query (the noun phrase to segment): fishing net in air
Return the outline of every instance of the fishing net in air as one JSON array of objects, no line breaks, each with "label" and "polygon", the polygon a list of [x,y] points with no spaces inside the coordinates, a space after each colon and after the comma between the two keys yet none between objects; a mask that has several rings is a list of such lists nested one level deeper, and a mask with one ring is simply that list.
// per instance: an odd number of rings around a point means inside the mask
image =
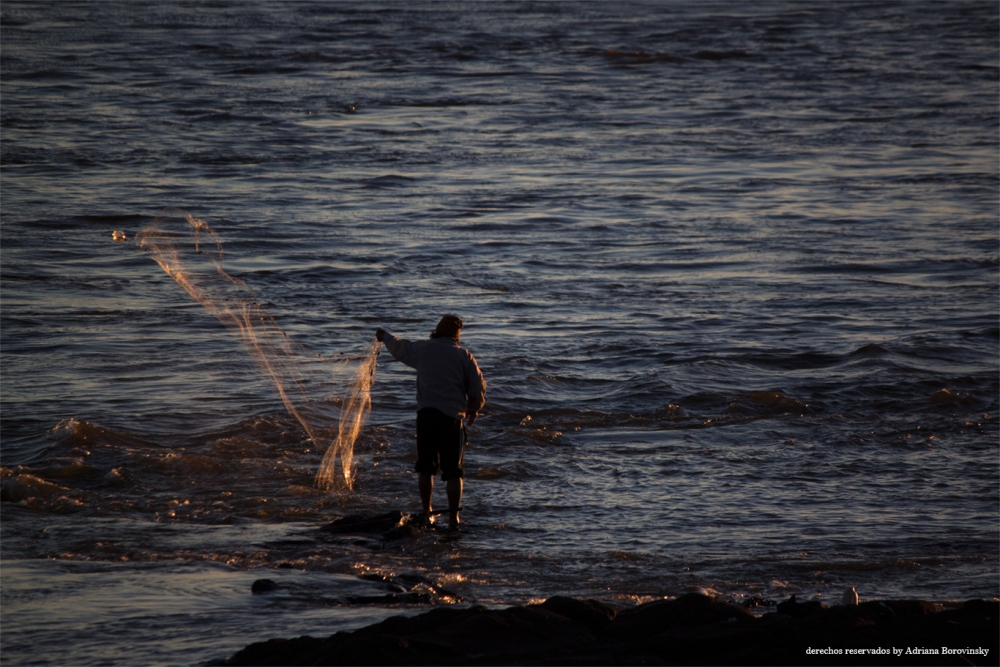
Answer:
[{"label": "fishing net in air", "polygon": [[[353,486],[352,464],[354,444],[370,413],[370,390],[375,380],[376,360],[382,344],[374,340],[362,356],[329,359],[290,339],[273,317],[262,308],[253,291],[244,281],[226,272],[223,267],[223,248],[219,236],[207,223],[180,209],[170,208],[162,212],[136,236],[136,245],[149,252],[166,273],[229,329],[238,334],[251,359],[262,372],[271,378],[287,410],[299,422],[314,445],[325,454],[316,477],[316,485],[328,491],[342,485],[349,489]],[[342,396],[339,412],[328,396],[338,393]],[[340,460],[340,475],[335,471]]]}]

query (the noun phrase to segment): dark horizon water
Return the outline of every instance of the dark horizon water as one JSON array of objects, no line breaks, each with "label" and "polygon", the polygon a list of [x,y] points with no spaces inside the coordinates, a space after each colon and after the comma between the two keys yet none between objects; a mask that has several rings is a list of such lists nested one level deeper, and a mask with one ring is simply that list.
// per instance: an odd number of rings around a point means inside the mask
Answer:
[{"label": "dark horizon water", "polygon": [[[560,3],[47,3],[6,1],[0,9],[0,361],[2,653],[16,664],[190,664],[226,657],[251,641],[308,634],[319,636],[441,604],[507,605],[569,594],[626,605],[695,590],[730,600],[812,598],[835,604],[849,585],[863,598],[916,598],[943,601],[997,597],[1000,505],[1000,277],[997,5],[989,2]],[[414,376],[383,353],[372,393],[373,413],[355,448],[355,489],[324,493],[313,484],[324,449],[313,444],[234,334],[187,294],[134,242],[136,234],[172,205],[208,222],[221,237],[227,271],[245,281],[290,340],[329,360],[363,354],[377,327],[422,339],[446,311],[464,317],[463,343],[475,354],[489,383],[487,409],[470,433],[463,534],[456,540],[432,531],[389,543],[372,536],[331,536],[318,528],[345,514],[417,510],[413,430]],[[337,414],[346,382],[335,373],[306,387],[310,409]],[[279,582],[278,592],[254,596],[249,584],[263,577]]]}]

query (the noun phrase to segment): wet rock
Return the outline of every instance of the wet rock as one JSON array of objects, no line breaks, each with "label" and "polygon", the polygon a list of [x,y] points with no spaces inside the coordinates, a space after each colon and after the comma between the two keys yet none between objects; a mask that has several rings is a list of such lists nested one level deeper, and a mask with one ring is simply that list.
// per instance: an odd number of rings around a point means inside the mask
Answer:
[{"label": "wet rock", "polygon": [[[862,648],[885,647],[981,647],[989,650],[987,658],[974,660],[973,664],[993,664],[1000,647],[1000,603],[973,599],[956,609],[940,610],[940,605],[919,601],[869,601],[856,606],[827,607],[790,600],[781,604],[793,613],[770,613],[758,618],[740,608],[703,595],[692,594],[654,602],[616,613],[613,607],[597,601],[557,597],[537,605],[503,609],[440,607],[414,617],[397,616],[353,632],[340,632],[325,639],[308,637],[251,644],[221,665],[393,664],[404,665],[702,664],[719,665],[742,664],[796,665],[805,664],[867,665],[874,664],[968,664],[954,656],[899,656],[846,655],[827,656],[807,654],[809,647]],[[810,614],[792,615],[807,608]]]},{"label": "wet rock", "polygon": [[423,515],[409,514],[397,511],[376,515],[351,515],[336,520],[322,527],[321,530],[336,534],[380,534],[382,541],[388,542],[417,537],[426,530],[436,527]]},{"label": "wet rock", "polygon": [[336,520],[322,527],[322,530],[337,534],[378,533],[385,533],[401,526],[407,516],[399,510],[378,515],[350,515]]},{"label": "wet rock", "polygon": [[393,541],[416,537],[421,531],[421,527],[411,521],[407,521],[404,517],[400,525],[384,533],[383,538],[386,541]]},{"label": "wet rock", "polygon": [[746,608],[767,607],[775,606],[775,601],[757,596],[753,596],[742,602],[742,606]]},{"label": "wet rock", "polygon": [[560,615],[584,626],[593,634],[597,634],[609,626],[618,613],[615,608],[601,602],[592,600],[577,600],[573,598],[556,596],[548,599],[539,606],[544,609]]},{"label": "wet rock", "polygon": [[254,594],[260,594],[270,592],[278,589],[279,587],[277,583],[269,579],[259,579],[254,581],[251,587],[251,592]]},{"label": "wet rock", "polygon": [[802,603],[798,603],[794,594],[788,600],[777,604],[777,613],[797,618],[803,618],[817,615],[821,610],[828,608],[820,602],[815,600]]},{"label": "wet rock", "polygon": [[462,597],[438,585],[426,577],[412,573],[406,573],[396,576],[385,575],[376,573],[360,574],[360,578],[364,580],[381,583],[391,591],[391,595],[371,596],[364,596],[348,598],[348,602],[362,604],[376,604],[380,603],[393,604],[430,604],[448,597],[450,602],[462,602]]},{"label": "wet rock", "polygon": [[718,601],[711,597],[695,593],[690,593],[673,599],[650,602],[619,613],[615,619],[614,625],[610,630],[616,640],[630,640],[653,636],[672,626],[701,625],[724,622],[753,620],[755,616],[745,609],[725,602]]},{"label": "wet rock", "polygon": [[959,610],[955,612],[958,616],[972,618],[981,616],[994,621],[1000,618],[1000,603],[996,600],[984,600],[974,599],[965,602]]}]

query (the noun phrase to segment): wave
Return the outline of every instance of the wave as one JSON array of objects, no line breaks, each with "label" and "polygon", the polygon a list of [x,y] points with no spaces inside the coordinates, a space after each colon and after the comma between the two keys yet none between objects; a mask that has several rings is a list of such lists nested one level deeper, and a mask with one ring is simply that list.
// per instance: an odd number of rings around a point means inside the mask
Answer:
[{"label": "wave", "polygon": [[69,513],[79,511],[85,507],[85,503],[76,497],[72,489],[58,484],[34,474],[16,471],[10,468],[2,467],[0,471],[0,502],[17,503],[26,508],[51,513]]},{"label": "wave", "polygon": [[[242,517],[258,520],[311,520],[322,516],[326,508],[344,501],[344,497],[315,484],[316,470],[323,468],[324,450],[313,445],[290,416],[282,418],[252,417],[214,432],[165,434],[161,436],[138,435],[109,428],[74,418],[64,420],[47,432],[47,442],[24,464],[0,469],[3,482],[2,501],[31,511],[54,514],[87,510],[90,516],[113,516],[123,514],[164,522],[229,523]],[[339,423],[315,434],[320,443],[337,439]],[[179,440],[188,444],[168,446],[160,442]],[[345,422],[343,428],[352,428],[352,422]]]}]

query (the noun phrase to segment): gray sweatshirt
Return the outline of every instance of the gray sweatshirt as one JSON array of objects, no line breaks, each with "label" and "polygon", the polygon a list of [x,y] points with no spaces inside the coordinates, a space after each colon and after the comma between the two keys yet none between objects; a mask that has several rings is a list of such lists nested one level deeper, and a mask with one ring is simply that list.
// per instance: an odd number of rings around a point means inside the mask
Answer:
[{"label": "gray sweatshirt", "polygon": [[467,409],[478,412],[485,403],[486,384],[474,356],[462,347],[455,338],[442,337],[414,342],[397,338],[386,331],[383,341],[387,349],[396,359],[417,370],[417,410],[427,407],[434,408],[456,419],[465,418]]}]

